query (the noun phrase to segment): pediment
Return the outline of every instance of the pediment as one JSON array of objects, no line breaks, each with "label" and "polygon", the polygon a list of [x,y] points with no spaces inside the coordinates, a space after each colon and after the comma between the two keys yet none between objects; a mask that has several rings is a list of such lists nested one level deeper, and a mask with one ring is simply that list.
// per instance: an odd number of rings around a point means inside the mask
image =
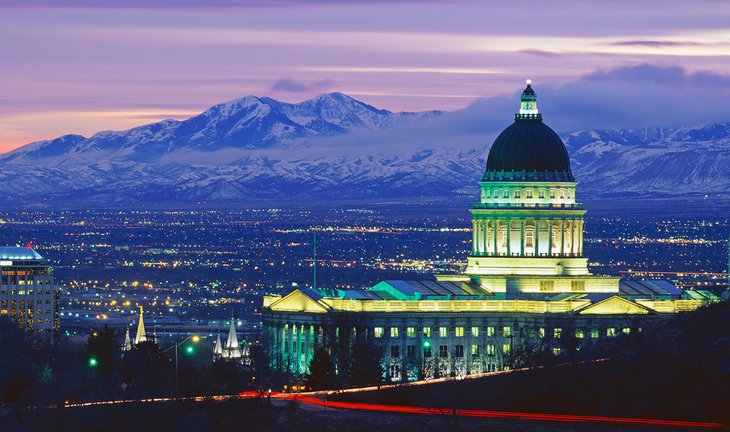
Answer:
[{"label": "pediment", "polygon": [[596,303],[589,305],[579,311],[578,314],[612,315],[631,314],[646,314],[650,313],[650,309],[626,299],[618,296],[613,296]]},{"label": "pediment", "polygon": [[327,307],[316,300],[310,297],[300,290],[295,290],[270,305],[268,309],[275,311],[300,312],[325,313],[329,311]]}]

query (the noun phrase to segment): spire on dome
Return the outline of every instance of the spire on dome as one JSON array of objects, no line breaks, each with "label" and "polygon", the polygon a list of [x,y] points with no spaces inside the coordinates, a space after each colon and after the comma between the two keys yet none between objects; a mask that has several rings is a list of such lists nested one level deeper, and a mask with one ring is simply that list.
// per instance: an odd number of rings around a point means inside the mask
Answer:
[{"label": "spire on dome", "polygon": [[146,333],[143,320],[143,308],[140,304],[140,311],[138,325],[134,343],[137,344],[147,341]]},{"label": "spire on dome", "polygon": [[520,98],[520,110],[515,116],[515,120],[542,120],[542,117],[537,108],[537,98],[535,93],[531,86],[532,82],[529,78],[526,81],[526,87]]},{"label": "spire on dome", "polygon": [[130,338],[129,327],[127,327],[126,330],[125,338],[124,343],[122,349],[124,351],[130,351],[132,347],[131,339]]}]

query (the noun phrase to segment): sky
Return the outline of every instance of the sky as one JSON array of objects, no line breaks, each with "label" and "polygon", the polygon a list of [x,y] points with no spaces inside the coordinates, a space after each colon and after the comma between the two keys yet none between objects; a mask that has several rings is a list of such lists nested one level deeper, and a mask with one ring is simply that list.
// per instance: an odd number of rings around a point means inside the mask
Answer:
[{"label": "sky", "polygon": [[[730,1],[631,0],[597,1],[575,0],[537,1],[482,1],[188,0],[0,0],[0,153],[27,143],[75,132],[87,136],[102,130],[120,130],[167,118],[185,119],[214,104],[252,94],[296,103],[323,92],[340,91],[378,107],[395,111],[460,110],[490,115],[523,88],[526,77],[533,80],[543,107],[554,107],[559,126],[568,129],[600,123],[613,127],[674,122],[730,121],[730,66]],[[559,115],[573,109],[570,119]]]}]

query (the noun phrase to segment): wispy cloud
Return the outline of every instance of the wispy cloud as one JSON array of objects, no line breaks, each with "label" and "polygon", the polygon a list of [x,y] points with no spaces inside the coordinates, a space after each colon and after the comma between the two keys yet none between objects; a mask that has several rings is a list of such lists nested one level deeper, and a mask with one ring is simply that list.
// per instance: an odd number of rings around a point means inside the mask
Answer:
[{"label": "wispy cloud", "polygon": [[276,80],[271,87],[269,91],[276,92],[303,93],[324,92],[332,89],[336,84],[334,80],[326,79],[311,82],[307,83],[290,77]]},{"label": "wispy cloud", "polygon": [[702,45],[701,43],[688,41],[680,41],[658,40],[626,40],[622,41],[615,42],[611,45],[620,46],[632,46],[655,47],[667,47],[690,46],[698,46]]}]

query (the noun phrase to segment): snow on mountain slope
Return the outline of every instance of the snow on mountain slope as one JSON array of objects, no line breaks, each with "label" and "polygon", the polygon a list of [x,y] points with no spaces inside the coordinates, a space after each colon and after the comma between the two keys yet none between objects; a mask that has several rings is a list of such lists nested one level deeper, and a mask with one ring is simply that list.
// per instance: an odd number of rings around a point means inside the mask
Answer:
[{"label": "snow on mountain slope", "polygon": [[[487,139],[482,145],[452,146],[453,142],[405,149],[390,144],[390,131],[408,131],[425,126],[453,127],[454,137],[464,133],[464,122],[431,123],[459,113],[394,113],[367,105],[341,93],[331,93],[297,104],[250,96],[213,106],[199,115],[183,121],[167,120],[119,132],[100,132],[89,138],[69,134],[53,140],[32,143],[0,157],[0,181],[6,201],[20,204],[126,206],[138,203],[177,205],[197,203],[249,205],[261,200],[291,202],[354,200],[398,200],[405,203],[423,200],[475,200],[488,149]],[[730,181],[730,122],[693,128],[614,129],[579,131],[563,135],[579,185],[579,200],[634,197],[699,197],[709,194],[728,196]],[[365,141],[382,141],[384,147],[352,147],[343,152],[308,151],[319,144],[337,137],[363,136]]]}]

